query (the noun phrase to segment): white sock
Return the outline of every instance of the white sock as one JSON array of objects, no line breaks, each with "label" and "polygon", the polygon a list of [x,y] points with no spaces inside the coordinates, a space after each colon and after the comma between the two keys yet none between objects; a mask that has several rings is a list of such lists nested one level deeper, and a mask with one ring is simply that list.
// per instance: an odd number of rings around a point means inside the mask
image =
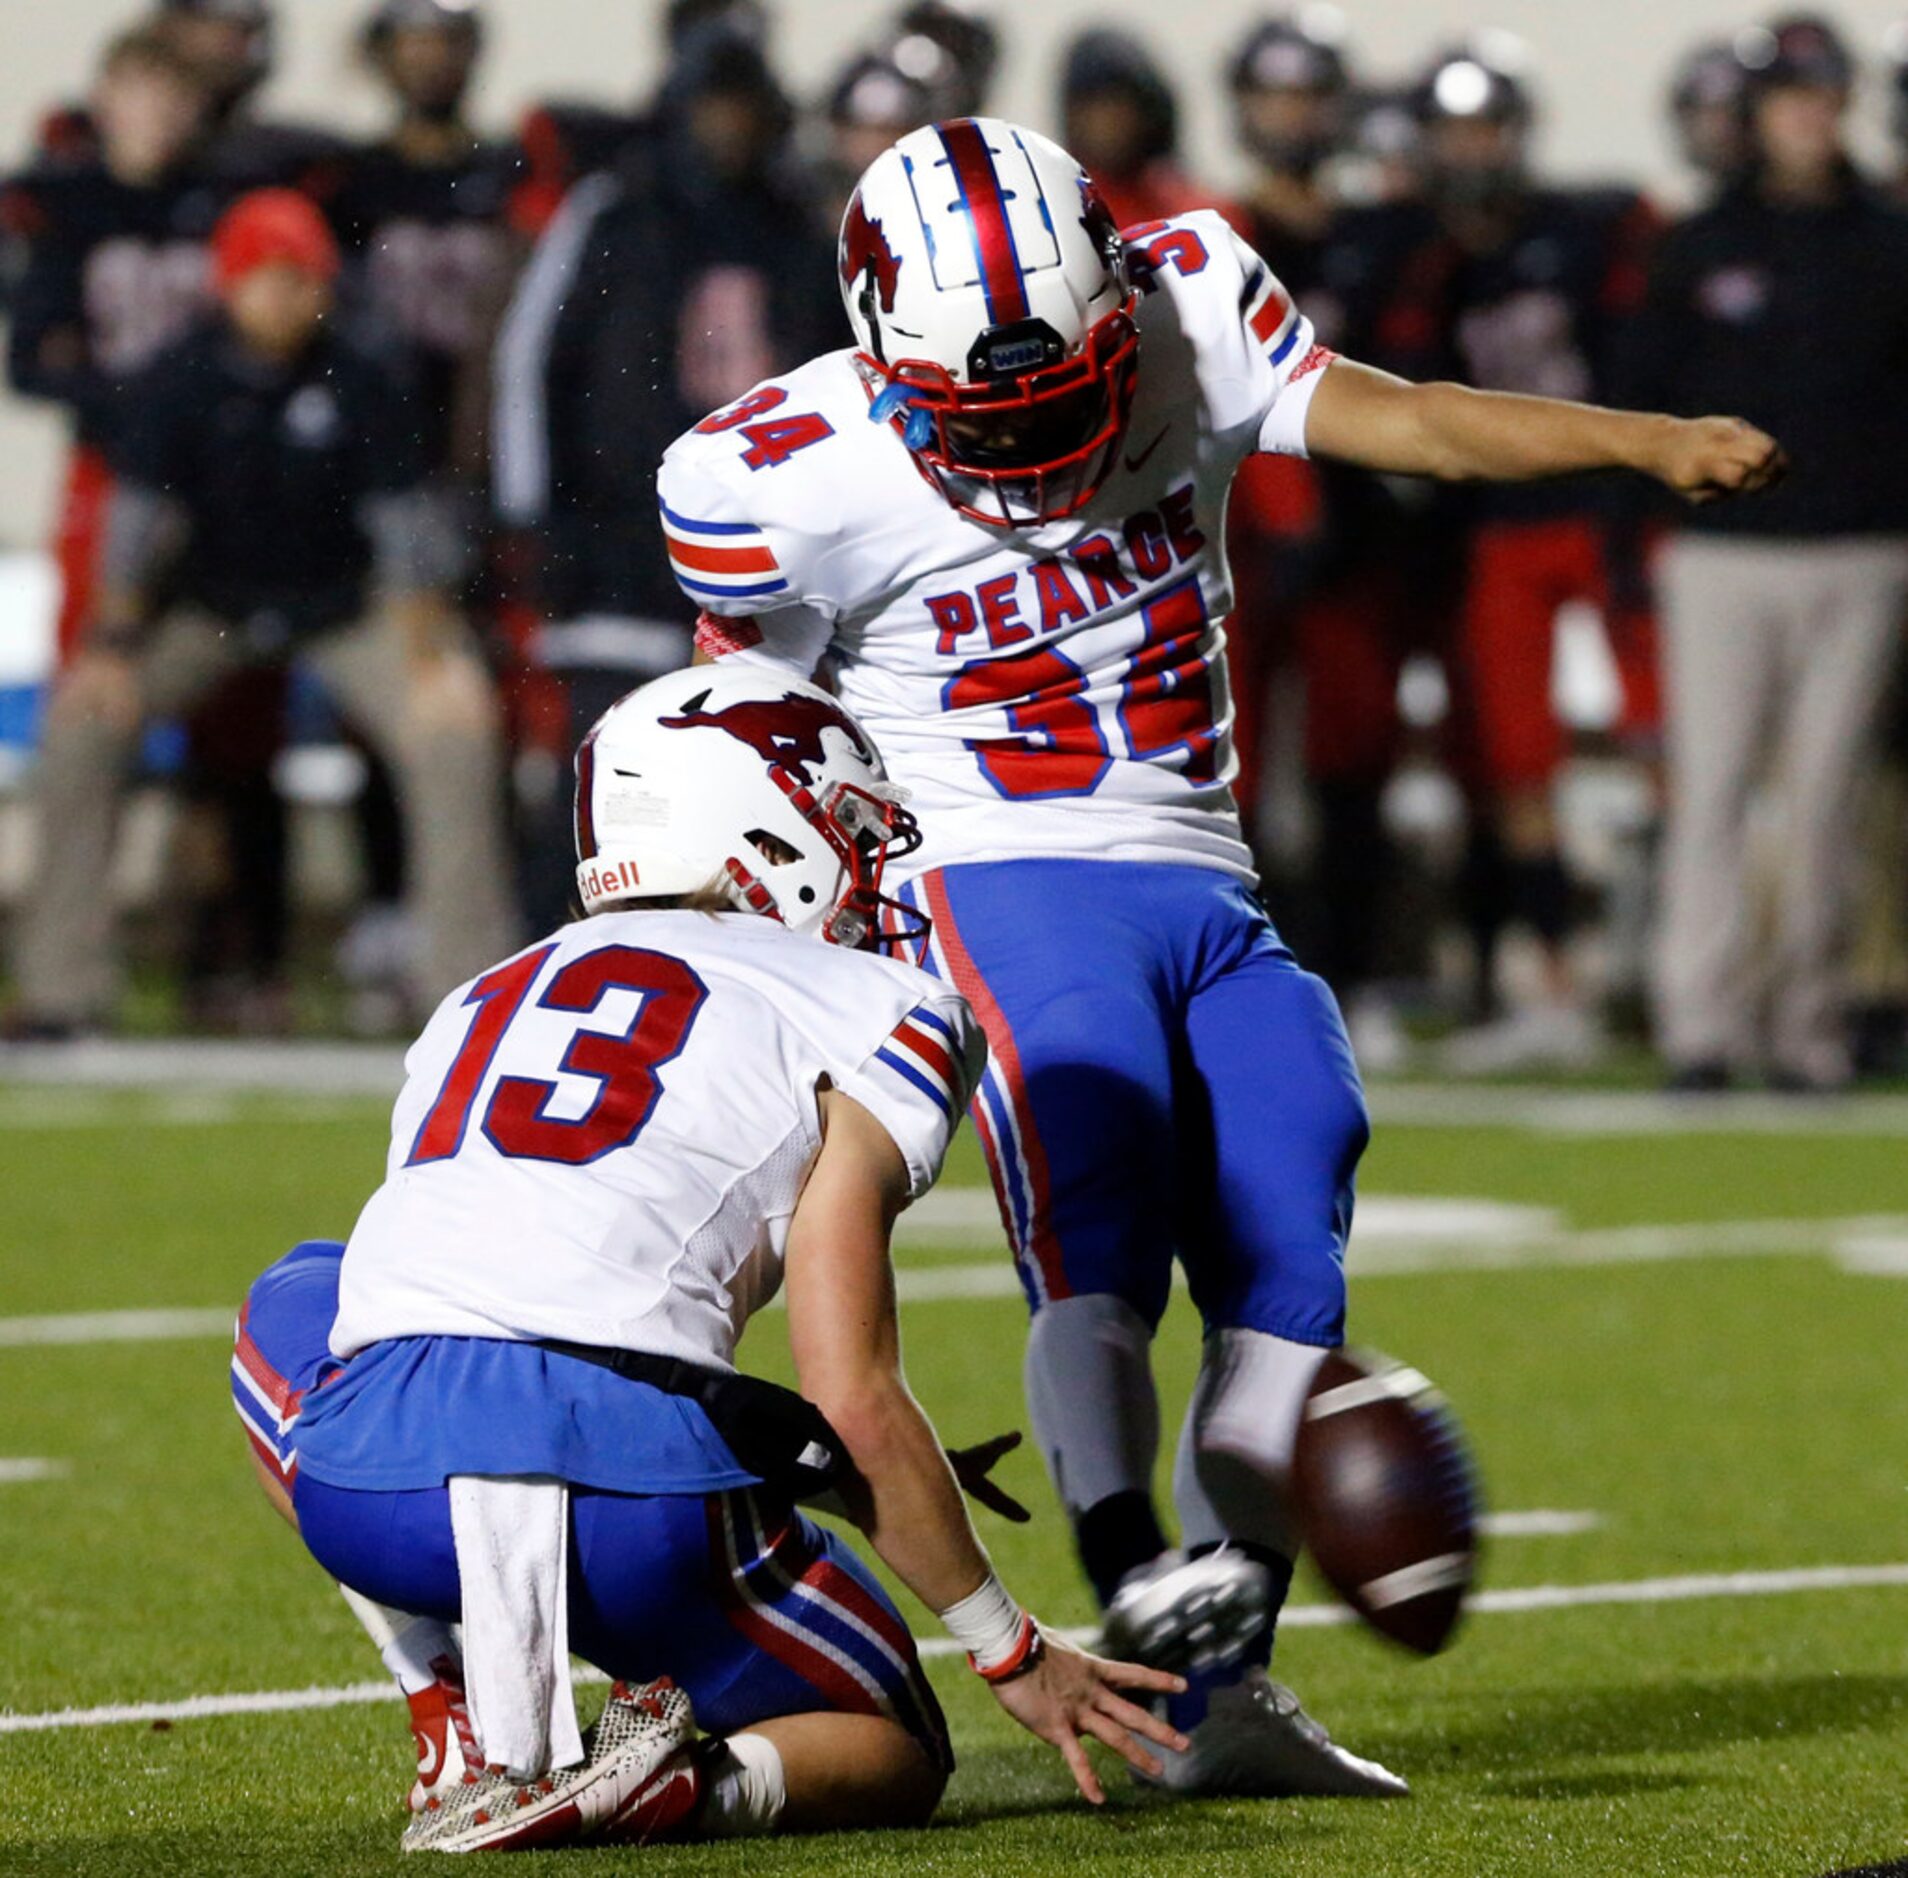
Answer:
[{"label": "white sock", "polygon": [[774,1830],[787,1802],[783,1762],[775,1745],[763,1735],[743,1732],[709,1744],[703,1764],[704,1796],[698,1822],[703,1837],[721,1838],[765,1835]]},{"label": "white sock", "polygon": [[437,1658],[448,1655],[455,1661],[459,1655],[449,1627],[441,1621],[404,1612],[379,1604],[340,1584],[341,1594],[377,1647],[386,1666],[406,1696],[416,1694],[438,1680],[432,1665]]},{"label": "white sock", "polygon": [[1173,1497],[1188,1547],[1231,1539],[1259,1544],[1288,1557],[1296,1556],[1298,1537],[1287,1500],[1293,1449],[1307,1391],[1326,1351],[1255,1331],[1225,1328],[1209,1335],[1178,1447]]}]

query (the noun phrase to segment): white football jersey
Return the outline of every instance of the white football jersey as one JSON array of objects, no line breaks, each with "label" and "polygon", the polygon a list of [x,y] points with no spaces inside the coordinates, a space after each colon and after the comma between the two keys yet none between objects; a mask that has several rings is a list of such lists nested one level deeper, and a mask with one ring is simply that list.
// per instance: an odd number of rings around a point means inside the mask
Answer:
[{"label": "white football jersey", "polygon": [[917,469],[890,424],[875,424],[850,350],[827,354],[763,386],[677,440],[659,473],[663,529],[678,581],[706,614],[697,641],[706,652],[777,665],[805,676],[826,660],[842,699],[872,734],[893,777],[910,789],[926,840],[907,870],[1037,855],[1198,863],[1252,877],[1229,786],[1235,772],[1222,623],[1233,599],[1223,542],[1228,490],[1239,463],[1254,450],[1303,455],[1305,409],[1330,357],[1263,262],[1216,213],[1198,212],[1128,234],[1154,284],[1141,297],[1138,385],[1120,461],[1089,506],[1067,520],[1010,531],[973,521],[950,507]]},{"label": "white football jersey", "polygon": [[778,1291],[789,1219],[821,1140],[816,1086],[825,1078],[874,1113],[902,1152],[915,1196],[931,1185],[984,1062],[985,1044],[960,994],[900,960],[834,948],[755,914],[625,910],[584,918],[448,995],[407,1055],[384,1182],[362,1212],[344,1255],[332,1351],[342,1358],[374,1341],[422,1335],[562,1340],[643,1351],[728,1368],[746,1319]]}]

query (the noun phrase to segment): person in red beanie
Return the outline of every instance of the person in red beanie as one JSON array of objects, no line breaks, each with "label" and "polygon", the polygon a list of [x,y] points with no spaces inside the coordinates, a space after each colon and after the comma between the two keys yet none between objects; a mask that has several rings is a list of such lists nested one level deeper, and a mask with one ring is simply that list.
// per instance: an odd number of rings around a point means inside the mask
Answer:
[{"label": "person in red beanie", "polygon": [[292,359],[310,343],[331,308],[340,262],[338,247],[325,218],[308,197],[289,189],[268,188],[250,192],[233,205],[215,226],[212,243],[213,276],[217,294],[235,331],[245,345],[267,359]]},{"label": "person in red beanie", "polygon": [[56,1037],[109,1023],[117,985],[107,884],[116,804],[144,722],[183,714],[232,674],[300,661],[396,776],[424,939],[413,995],[428,1003],[511,944],[514,927],[502,817],[501,744],[492,684],[449,593],[461,547],[428,478],[425,423],[387,363],[331,323],[340,253],[320,210],[299,193],[269,188],[244,195],[223,214],[211,237],[218,313],[154,362],[117,444],[100,595],[79,652],[50,699],[35,782],[41,825],[59,836],[41,843],[38,879],[19,926],[12,1033]]}]

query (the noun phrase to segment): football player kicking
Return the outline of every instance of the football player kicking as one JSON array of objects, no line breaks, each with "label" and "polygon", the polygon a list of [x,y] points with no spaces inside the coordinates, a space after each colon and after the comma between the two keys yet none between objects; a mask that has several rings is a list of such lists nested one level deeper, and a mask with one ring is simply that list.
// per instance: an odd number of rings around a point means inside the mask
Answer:
[{"label": "football player kicking", "polygon": [[[677,441],[660,468],[661,522],[680,583],[701,608],[700,657],[805,677],[824,663],[922,810],[926,835],[899,898],[933,923],[914,956],[966,995],[992,1047],[973,1110],[1033,1315],[1027,1358],[1029,1412],[1101,1602],[1128,1586],[1157,1611],[1166,1542],[1149,1492],[1160,1430],[1148,1355],[1178,1257],[1206,1329],[1203,1356],[1172,1489],[1186,1548],[1242,1547],[1271,1574],[1274,1616],[1298,1545],[1282,1492],[1306,1385],[1345,1327],[1343,1257],[1368,1116],[1333,997],[1295,963],[1262,910],[1235,813],[1223,627],[1232,598],[1223,547],[1228,484],[1249,453],[1316,454],[1390,473],[1501,480],[1626,466],[1699,501],[1762,487],[1783,467],[1773,440],[1727,416],[1689,421],[1391,378],[1324,350],[1265,264],[1210,212],[1118,231],[1075,161],[1036,133],[982,117],[911,132],[866,171],[842,224],[839,278],[855,343],[763,384]],[[1339,1750],[1266,1673],[1273,1633],[1264,1621],[1239,1665],[1172,1706],[1193,1747],[1166,1756],[1168,1785],[1200,1791],[1396,1794],[1402,1781]]]},{"label": "football player kicking", "polygon": [[[409,1054],[384,1181],[347,1243],[302,1245],[258,1279],[240,1322],[233,1390],[266,1492],[383,1634],[387,1659],[410,1689],[423,1752],[405,1849],[454,1851],[925,1822],[952,1766],[943,1724],[903,1617],[851,1549],[796,1510],[796,1496],[831,1491],[886,1563],[946,1624],[1010,1715],[1060,1750],[1088,1799],[1104,1797],[1079,1738],[1093,1735],[1143,1769],[1184,1737],[1124,1696],[1184,1690],[1178,1677],[1093,1658],[1042,1632],[990,1570],[944,1453],[902,1375],[888,1237],[898,1212],[933,1183],[986,1052],[963,998],[910,964],[874,955],[884,862],[918,838],[864,733],[824,692],[744,668],[657,679],[607,712],[579,752],[576,821],[582,920],[502,962],[444,1001]],[[747,1320],[784,1285],[800,1395],[736,1375],[732,1353]],[[619,1679],[587,1743],[579,1734],[567,1680],[570,1649]],[[460,1619],[466,1699],[446,1626]]]}]

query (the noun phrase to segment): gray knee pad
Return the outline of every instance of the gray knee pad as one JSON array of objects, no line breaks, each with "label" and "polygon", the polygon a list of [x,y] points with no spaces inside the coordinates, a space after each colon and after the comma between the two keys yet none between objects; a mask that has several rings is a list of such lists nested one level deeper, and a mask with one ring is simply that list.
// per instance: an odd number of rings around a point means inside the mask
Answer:
[{"label": "gray knee pad", "polygon": [[1150,1367],[1151,1328],[1134,1306],[1111,1294],[1090,1294],[1049,1302],[1036,1313],[1030,1331],[1025,1362],[1025,1387],[1031,1423],[1056,1488],[1070,1516],[1077,1516],[1116,1492],[1149,1490],[1159,1439],[1159,1410]]},{"label": "gray knee pad", "polygon": [[1326,1351],[1253,1330],[1223,1328],[1208,1335],[1196,1384],[1182,1430],[1175,1464],[1174,1497],[1186,1547],[1232,1540],[1262,1545],[1288,1558],[1296,1556],[1300,1541],[1289,1509],[1289,1479],[1298,1426],[1307,1392]]}]

